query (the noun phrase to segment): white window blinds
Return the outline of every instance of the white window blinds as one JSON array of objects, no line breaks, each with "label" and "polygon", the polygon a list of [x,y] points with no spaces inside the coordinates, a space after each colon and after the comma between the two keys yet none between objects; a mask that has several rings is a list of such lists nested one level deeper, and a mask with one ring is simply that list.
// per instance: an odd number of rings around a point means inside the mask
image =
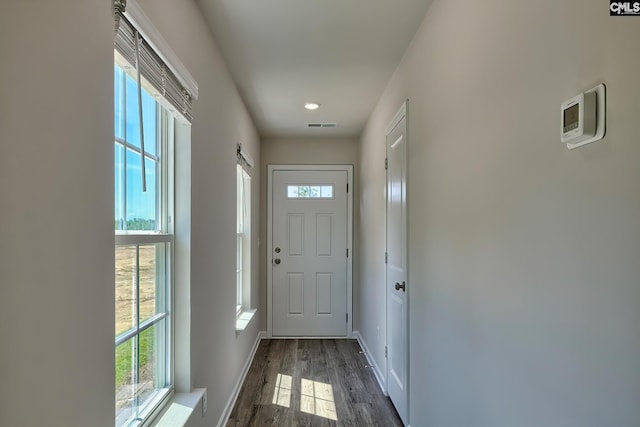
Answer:
[{"label": "white window blinds", "polygon": [[248,171],[253,168],[254,162],[253,158],[246,152],[240,143],[236,143],[237,162]]},{"label": "white window blinds", "polygon": [[172,70],[154,50],[149,43],[130,22],[125,15],[125,0],[117,0],[113,2],[116,23],[115,48],[124,58],[132,64],[136,64],[136,47],[139,42],[139,62],[137,62],[141,75],[167,100],[172,107],[186,119],[191,122],[193,118],[192,111],[192,102],[194,95],[181,81]]}]

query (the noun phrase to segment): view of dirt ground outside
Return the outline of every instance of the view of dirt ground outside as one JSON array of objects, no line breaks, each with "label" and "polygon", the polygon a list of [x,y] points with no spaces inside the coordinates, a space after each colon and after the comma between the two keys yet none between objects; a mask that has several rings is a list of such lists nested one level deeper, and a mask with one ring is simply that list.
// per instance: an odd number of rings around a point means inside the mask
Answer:
[{"label": "view of dirt ground outside", "polygon": [[[116,336],[136,327],[137,302],[139,297],[139,318],[141,323],[156,314],[156,286],[158,267],[162,268],[157,261],[161,263],[164,255],[163,244],[116,246]],[[156,364],[155,355],[156,337],[164,335],[164,322],[157,324],[119,345],[116,349],[116,414],[118,418],[127,418],[132,407],[137,406],[149,397],[155,389]],[[139,296],[135,285],[139,279]]]}]

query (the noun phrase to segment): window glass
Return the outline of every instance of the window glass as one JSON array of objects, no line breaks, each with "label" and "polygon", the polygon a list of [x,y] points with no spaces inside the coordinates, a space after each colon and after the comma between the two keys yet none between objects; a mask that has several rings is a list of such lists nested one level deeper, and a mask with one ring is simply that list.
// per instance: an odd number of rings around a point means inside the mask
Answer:
[{"label": "window glass", "polygon": [[136,288],[137,276],[137,246],[133,245],[124,245],[120,246],[116,246],[116,290],[116,327],[115,331],[116,337],[121,334],[135,327],[136,323],[137,292]]},{"label": "window glass", "polygon": [[244,236],[238,233],[237,238],[237,252],[236,275],[236,290],[237,294],[236,305],[239,310],[242,306],[242,299],[243,277],[243,244]]},{"label": "window glass", "polygon": [[125,229],[126,218],[124,210],[125,206],[125,187],[124,189],[125,181],[124,173],[125,163],[124,156],[125,150],[124,145],[116,143],[114,146],[114,165],[115,177],[114,188],[115,192],[114,196],[115,204],[115,230],[121,231]]},{"label": "window glass", "polygon": [[138,364],[137,351],[138,340],[136,336],[130,339],[116,346],[115,355],[115,360],[116,364],[115,368],[116,404],[116,426],[121,426],[126,425],[127,420],[133,417],[135,408],[134,404],[136,396],[135,390],[136,386],[136,372]]},{"label": "window glass", "polygon": [[166,333],[166,320],[161,320],[130,339],[124,342],[116,347],[116,426],[126,426],[142,413],[151,400],[158,395],[158,391],[164,384],[164,374],[166,370],[165,359],[163,355],[163,349],[166,345],[165,339]]},{"label": "window glass", "polygon": [[334,185],[320,185],[298,184],[289,184],[287,187],[287,198],[319,199],[333,199]]},{"label": "window glass", "polygon": [[[171,251],[173,240],[168,219],[173,215],[172,174],[173,136],[170,132],[174,118],[142,85],[142,105],[145,148],[143,152],[140,142],[137,82],[128,73],[127,68],[117,56],[114,72],[114,227],[116,232],[115,261],[115,373],[116,427],[136,425],[136,420],[143,419],[171,387],[170,362],[170,340]],[[146,189],[143,188],[143,159]]]},{"label": "window glass", "polygon": [[[116,115],[115,119],[116,127],[116,137],[125,140],[134,147],[140,148],[140,137],[137,80],[131,74],[127,73],[121,68],[116,66],[116,74],[114,84],[116,92]],[[153,156],[157,155],[157,134],[158,130],[156,115],[157,117],[158,104],[155,98],[144,87],[143,81],[142,100],[142,107],[144,130],[145,152]]]},{"label": "window glass", "polygon": [[321,189],[321,196],[319,197],[326,198],[333,198],[333,186],[322,186]]},{"label": "window glass", "polygon": [[148,320],[157,314],[164,312],[164,306],[162,299],[164,292],[165,272],[166,258],[165,260],[166,244],[153,244],[139,246],[139,261],[138,265],[139,273],[139,319],[141,324]]},{"label": "window glass", "polygon": [[237,225],[236,268],[236,306],[238,313],[243,308],[248,308],[249,301],[250,279],[250,261],[251,239],[250,221],[251,215],[251,178],[241,165],[237,165]]},{"label": "window glass", "polygon": [[159,124],[157,118],[158,104],[153,96],[143,89],[142,96],[144,131],[145,153],[149,155],[154,156],[158,154],[157,146],[159,141],[157,135]]},{"label": "window glass", "polygon": [[159,225],[157,221],[157,210],[160,203],[160,196],[156,191],[156,162],[145,158],[146,178],[146,192],[143,192],[142,177],[141,158],[140,154],[127,148],[126,159],[127,164],[126,171],[126,209],[125,213],[126,221],[126,230],[135,230],[154,231],[159,230]]},{"label": "window glass", "polygon": [[129,75],[125,73],[125,79],[126,81],[124,86],[125,94],[125,128],[126,142],[135,147],[140,147],[140,139],[139,116],[138,105],[137,82]]},{"label": "window glass", "polygon": [[114,129],[115,137],[123,140],[125,139],[124,126],[125,120],[124,113],[125,115],[124,100],[124,73],[123,69],[116,65],[114,67],[114,105],[115,109],[114,124],[115,128]]}]

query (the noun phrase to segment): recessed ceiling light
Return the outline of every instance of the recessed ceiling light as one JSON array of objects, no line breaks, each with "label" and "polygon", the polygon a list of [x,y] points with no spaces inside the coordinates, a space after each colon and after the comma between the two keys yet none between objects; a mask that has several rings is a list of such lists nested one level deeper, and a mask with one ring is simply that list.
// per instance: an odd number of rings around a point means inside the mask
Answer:
[{"label": "recessed ceiling light", "polygon": [[314,110],[318,109],[320,105],[318,103],[308,102],[304,104],[304,108],[308,109],[309,110]]}]

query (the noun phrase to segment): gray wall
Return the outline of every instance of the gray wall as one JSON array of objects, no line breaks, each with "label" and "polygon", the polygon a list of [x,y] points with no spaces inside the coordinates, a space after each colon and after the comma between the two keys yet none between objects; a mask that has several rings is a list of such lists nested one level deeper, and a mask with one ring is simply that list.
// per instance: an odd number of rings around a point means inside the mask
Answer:
[{"label": "gray wall", "polygon": [[112,426],[114,421],[114,309],[113,154],[113,24],[110,1],[65,0],[58,2],[3,2],[0,18],[0,196],[0,387],[0,426]]},{"label": "gray wall", "polygon": [[[113,175],[113,26],[111,2],[100,0],[66,0],[55,2],[7,2],[0,15],[0,214],[0,378],[0,426],[113,426],[114,419],[114,286]],[[201,97],[195,102],[192,132],[191,293],[191,381],[195,387],[208,387],[208,411],[205,419],[195,419],[193,425],[216,425],[258,334],[259,322],[255,321],[243,333],[235,333],[235,249],[235,209],[235,143],[241,141],[256,160],[260,158],[259,138],[196,5],[191,1],[154,0],[140,2],[144,11],[197,80]],[[254,206],[259,204],[260,174],[258,165],[253,181]],[[258,295],[258,274],[254,274],[253,291]],[[259,212],[256,208],[252,221],[257,229]],[[257,271],[257,235],[254,258]]]},{"label": "gray wall", "polygon": [[350,164],[354,165],[354,252],[353,267],[354,271],[353,286],[353,329],[357,330],[358,308],[358,255],[358,228],[359,208],[357,203],[359,188],[358,172],[359,142],[357,138],[270,138],[262,140],[261,158],[262,180],[260,210],[261,208],[260,227],[260,252],[261,302],[262,321],[266,330],[267,279],[266,274],[266,257],[267,229],[266,225],[267,211],[267,165],[272,164]]},{"label": "gray wall", "polygon": [[[217,423],[230,396],[259,331],[259,322],[255,320],[241,334],[235,331],[236,290],[235,286],[236,206],[236,142],[241,142],[255,160],[260,158],[259,138],[198,8],[192,1],[146,0],[139,2],[147,15],[193,75],[199,85],[200,95],[194,106],[194,120],[192,130],[192,153],[191,198],[192,202],[191,263],[191,353],[193,386],[208,388],[208,410],[203,425],[213,425]],[[260,170],[257,164],[252,173],[252,205],[257,207],[260,185]],[[258,274],[252,276],[252,295],[259,295]],[[257,228],[259,211],[255,208],[252,218],[252,228]],[[257,236],[254,236],[253,259],[257,257]],[[253,261],[254,271],[257,271],[257,261]]]},{"label": "gray wall", "polygon": [[[361,331],[378,364],[384,367],[383,342],[375,333],[384,313],[384,171],[383,167],[385,128],[405,98],[409,98],[409,161],[410,333],[411,349],[410,422],[412,426],[542,426],[640,426],[640,202],[640,120],[639,57],[640,21],[636,18],[609,18],[606,2],[580,0],[529,2],[434,0],[414,40],[373,113],[361,139]],[[602,81],[608,87],[608,131],[604,141],[570,151],[559,142],[559,106],[563,101]]]}]

